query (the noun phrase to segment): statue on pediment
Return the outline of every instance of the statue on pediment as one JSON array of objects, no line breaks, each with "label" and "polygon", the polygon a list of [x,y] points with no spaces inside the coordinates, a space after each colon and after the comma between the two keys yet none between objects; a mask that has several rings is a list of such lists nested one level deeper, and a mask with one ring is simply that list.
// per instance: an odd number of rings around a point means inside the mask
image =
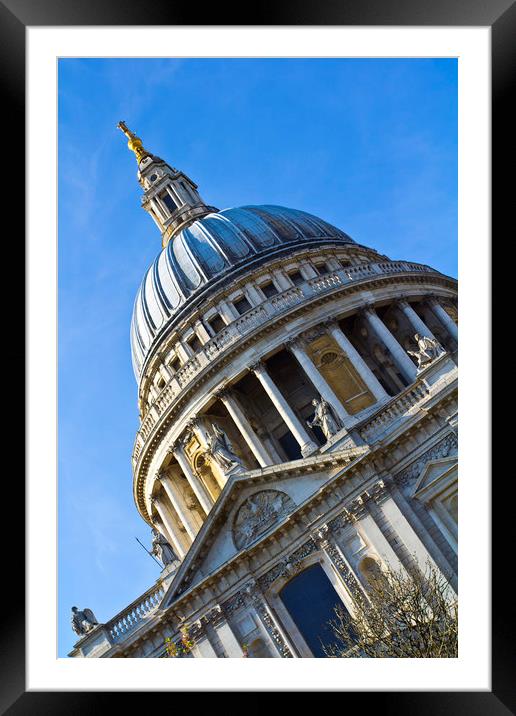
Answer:
[{"label": "statue on pediment", "polygon": [[212,423],[212,432],[208,437],[208,453],[222,470],[225,474],[238,466],[242,467],[241,459],[235,453],[227,435],[218,425]]},{"label": "statue on pediment", "polygon": [[319,426],[327,440],[331,439],[336,433],[344,427],[342,423],[330,404],[325,399],[321,397],[320,400],[315,399],[311,400],[315,410],[313,419],[306,422],[310,427]]},{"label": "statue on pediment", "polygon": [[420,336],[417,332],[414,336],[418,349],[417,351],[407,350],[408,354],[416,358],[418,362],[418,370],[420,370],[427,364],[444,354],[445,350],[435,338],[431,338],[427,336]]}]

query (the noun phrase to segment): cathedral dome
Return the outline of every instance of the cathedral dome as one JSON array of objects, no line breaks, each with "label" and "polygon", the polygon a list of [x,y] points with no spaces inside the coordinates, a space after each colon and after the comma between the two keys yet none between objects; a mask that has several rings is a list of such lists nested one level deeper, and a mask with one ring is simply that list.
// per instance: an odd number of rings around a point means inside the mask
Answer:
[{"label": "cathedral dome", "polygon": [[172,325],[184,314],[184,310],[226,280],[237,273],[272,257],[284,255],[301,246],[316,246],[327,242],[348,244],[354,242],[346,233],[319,218],[303,211],[272,205],[232,208],[206,214],[176,233],[157,257],[146,273],[135,301],[131,326],[131,342],[134,372],[138,380],[143,365],[153,346],[164,330]]}]

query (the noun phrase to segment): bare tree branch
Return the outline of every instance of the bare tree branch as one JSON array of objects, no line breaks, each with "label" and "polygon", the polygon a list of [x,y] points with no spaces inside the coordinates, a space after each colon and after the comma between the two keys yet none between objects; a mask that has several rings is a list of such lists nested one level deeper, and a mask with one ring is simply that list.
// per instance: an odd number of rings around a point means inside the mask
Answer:
[{"label": "bare tree branch", "polygon": [[372,658],[456,658],[458,654],[458,609],[455,596],[446,580],[436,568],[428,563],[424,572],[414,570],[411,574],[401,570],[382,569],[368,575],[368,598],[355,602],[353,617],[340,607],[335,610],[335,618],[330,622],[336,643],[325,649],[327,656],[345,658],[367,657]]}]

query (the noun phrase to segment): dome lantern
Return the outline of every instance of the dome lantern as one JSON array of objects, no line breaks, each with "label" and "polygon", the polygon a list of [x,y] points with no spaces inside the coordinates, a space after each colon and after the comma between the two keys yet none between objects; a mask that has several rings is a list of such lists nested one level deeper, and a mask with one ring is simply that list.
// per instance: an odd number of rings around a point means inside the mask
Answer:
[{"label": "dome lantern", "polygon": [[144,192],[141,198],[142,207],[149,213],[161,232],[162,238],[162,248],[166,247],[168,243],[178,232],[187,227],[196,220],[210,213],[219,212],[216,208],[205,204],[197,190],[197,185],[183,172],[172,167],[162,159],[147,151],[143,146],[142,140],[133,133],[127,126],[124,121],[120,121],[117,126],[128,138],[128,148],[134,152],[138,165],[138,181]]}]

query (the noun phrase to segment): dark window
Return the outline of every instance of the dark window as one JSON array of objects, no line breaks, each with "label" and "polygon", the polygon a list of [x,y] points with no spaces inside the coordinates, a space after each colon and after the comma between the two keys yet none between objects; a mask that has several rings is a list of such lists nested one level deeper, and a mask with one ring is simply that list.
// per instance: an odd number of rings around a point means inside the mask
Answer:
[{"label": "dark window", "polygon": [[268,282],[263,284],[262,285],[261,283],[260,288],[267,298],[269,298],[277,294],[279,292],[278,291],[273,282]]},{"label": "dark window", "polygon": [[315,267],[317,271],[321,276],[330,272],[328,267],[326,263],[320,263],[315,265]]},{"label": "dark window", "polygon": [[335,608],[339,606],[346,615],[347,611],[323,569],[320,565],[316,564],[308,568],[292,579],[280,592],[280,597],[306,642],[315,657],[327,657],[323,647],[333,644],[337,641],[329,622],[336,619]]},{"label": "dark window", "polygon": [[199,351],[201,349],[202,345],[200,340],[196,334],[195,334],[189,338],[187,342],[191,349],[195,352]]},{"label": "dark window", "polygon": [[168,192],[166,192],[161,195],[160,196],[161,201],[165,204],[169,211],[172,213],[177,209],[177,205],[176,204]]},{"label": "dark window", "polygon": [[302,455],[300,447],[297,441],[294,437],[290,431],[278,438],[280,444],[287,456],[289,460],[294,460],[302,458]]},{"label": "dark window", "polygon": [[244,296],[233,302],[234,307],[240,315],[251,309],[251,305],[247,298]]},{"label": "dark window", "polygon": [[157,387],[160,389],[164,388],[165,384],[165,380],[162,378],[161,378],[158,380]]},{"label": "dark window", "polygon": [[181,366],[181,362],[179,358],[177,357],[176,357],[171,361],[170,366],[174,372],[175,373]]},{"label": "dark window", "polygon": [[288,274],[288,275],[290,279],[296,286],[301,284],[305,282],[305,280],[301,273],[299,271],[295,271],[293,272]]},{"label": "dark window", "polygon": [[226,324],[220,315],[216,313],[216,315],[209,319],[208,322],[214,333],[216,334],[225,328]]}]

